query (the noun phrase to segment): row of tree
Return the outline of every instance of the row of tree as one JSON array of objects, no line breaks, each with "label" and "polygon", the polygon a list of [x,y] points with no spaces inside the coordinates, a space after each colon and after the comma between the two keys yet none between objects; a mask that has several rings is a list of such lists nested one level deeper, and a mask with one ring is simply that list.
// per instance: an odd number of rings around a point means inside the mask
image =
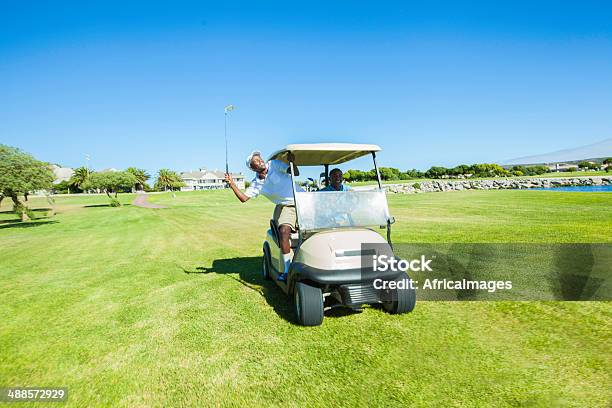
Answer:
[{"label": "row of tree", "polygon": [[160,169],[153,189],[146,183],[151,177],[145,170],[131,167],[123,171],[116,171],[94,172],[85,167],[76,168],[70,180],[57,184],[53,184],[55,176],[49,163],[43,162],[36,159],[31,155],[17,148],[0,144],[0,203],[6,198],[10,198],[13,202],[14,211],[25,221],[33,217],[33,213],[28,208],[26,204],[29,194],[40,191],[60,193],[97,192],[105,192],[111,200],[111,206],[120,206],[117,196],[118,192],[132,192],[138,190],[150,190],[165,191],[179,189],[184,184],[177,173],[168,169]]},{"label": "row of tree", "polygon": [[[425,178],[431,178],[435,179],[446,178],[495,177],[522,176],[532,176],[539,175],[552,171],[549,167],[541,165],[528,166],[516,165],[509,169],[504,168],[497,164],[490,164],[485,163],[468,165],[463,164],[450,168],[438,166],[433,166],[425,172],[414,169],[407,170],[403,172],[396,168],[388,167],[380,167],[379,170],[382,180],[403,180]],[[354,170],[352,169],[345,172],[343,177],[348,182],[377,180],[376,173],[374,169],[368,171]],[[575,168],[569,168],[570,171],[579,169],[590,170],[596,170],[601,168],[600,164],[585,161],[577,164]],[[601,163],[606,166],[607,173],[612,170],[612,158],[606,158]]]},{"label": "row of tree", "polygon": [[[490,164],[484,163],[480,164],[467,165],[463,164],[452,168],[448,168],[439,166],[433,166],[425,172],[414,169],[403,172],[396,168],[384,167],[379,168],[381,179],[386,180],[401,180],[425,178],[431,178],[435,179],[446,178],[492,177],[523,176],[539,175],[550,171],[548,167],[544,166],[515,166],[511,169],[506,169],[496,164]],[[369,171],[353,170],[349,170],[345,172],[343,177],[347,182],[376,180],[376,171],[373,169]]]},{"label": "row of tree", "polygon": [[[423,178],[424,173],[418,170],[414,169],[403,172],[396,168],[386,167],[379,167],[379,170],[382,180],[401,180],[417,178]],[[344,180],[348,182],[363,181],[377,180],[376,171],[373,169],[368,171],[356,170],[352,169],[346,171],[343,175]]]},{"label": "row of tree", "polygon": [[58,193],[76,193],[87,192],[92,190],[106,191],[107,193],[130,192],[143,190],[146,191],[161,191],[176,190],[184,185],[179,175],[174,171],[167,169],[163,169],[159,170],[157,180],[152,188],[147,182],[151,177],[145,170],[133,167],[129,167],[124,171],[114,171],[94,172],[85,167],[76,168],[72,177],[69,180],[53,185],[53,192]]},{"label": "row of tree", "polygon": [[[584,170],[597,170],[601,168],[602,167],[598,164],[594,162],[588,161],[583,161],[578,163],[577,167]],[[607,158],[602,161],[602,165],[606,165],[605,169],[607,173],[611,170],[612,164],[612,158]]]},{"label": "row of tree", "polygon": [[166,191],[180,189],[184,184],[179,175],[174,171],[167,169],[163,169],[159,170],[158,177],[152,189],[147,182],[151,176],[143,169],[139,169],[134,167],[130,167],[124,171],[114,171],[92,172],[88,169],[84,167],[75,169],[74,174],[70,179],[53,186],[53,192],[71,192],[75,193],[96,191],[106,193],[111,200],[111,206],[119,206],[120,204],[117,198],[117,194],[121,192],[131,192],[143,190],[148,191]]}]

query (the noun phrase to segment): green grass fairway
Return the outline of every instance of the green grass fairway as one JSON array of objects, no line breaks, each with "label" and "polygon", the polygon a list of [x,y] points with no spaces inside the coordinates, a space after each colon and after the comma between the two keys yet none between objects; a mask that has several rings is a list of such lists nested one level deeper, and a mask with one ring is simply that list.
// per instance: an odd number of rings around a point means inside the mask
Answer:
[{"label": "green grass fairway", "polygon": [[[108,208],[106,196],[57,198],[57,215],[23,224],[15,222],[6,198],[0,210],[0,386],[63,386],[69,389],[68,406],[341,406],[564,406],[609,407],[612,400],[611,356],[612,310],[610,302],[419,302],[412,315],[392,316],[373,306],[360,313],[336,312],[326,317],[322,327],[306,328],[295,325],[292,304],[273,283],[263,281],[260,274],[261,246],[273,206],[263,198],[242,205],[227,191],[151,195],[150,202],[167,205],[168,209]],[[612,242],[612,194],[497,190],[389,196],[391,211],[398,221],[394,226],[394,242]],[[31,199],[33,207],[49,207],[44,198]],[[120,196],[128,204],[134,195]]]}]

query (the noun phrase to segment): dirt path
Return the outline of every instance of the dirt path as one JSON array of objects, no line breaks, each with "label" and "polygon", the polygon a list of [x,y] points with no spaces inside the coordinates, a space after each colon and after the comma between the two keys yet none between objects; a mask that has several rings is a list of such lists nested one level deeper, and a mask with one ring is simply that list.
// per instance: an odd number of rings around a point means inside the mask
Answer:
[{"label": "dirt path", "polygon": [[165,206],[149,203],[148,200],[146,193],[142,192],[138,192],[136,197],[134,201],[132,203],[133,205],[145,208],[153,208],[157,209],[162,208],[166,208]]}]

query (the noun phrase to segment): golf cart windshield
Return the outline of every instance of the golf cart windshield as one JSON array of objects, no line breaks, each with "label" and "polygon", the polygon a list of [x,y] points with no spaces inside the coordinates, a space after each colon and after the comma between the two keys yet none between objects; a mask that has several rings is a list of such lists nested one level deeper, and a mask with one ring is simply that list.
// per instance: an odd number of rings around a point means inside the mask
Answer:
[{"label": "golf cart windshield", "polygon": [[384,191],[371,191],[327,192],[295,192],[297,215],[300,231],[310,231],[333,228],[377,226],[386,225],[389,218],[389,214],[386,197]]}]

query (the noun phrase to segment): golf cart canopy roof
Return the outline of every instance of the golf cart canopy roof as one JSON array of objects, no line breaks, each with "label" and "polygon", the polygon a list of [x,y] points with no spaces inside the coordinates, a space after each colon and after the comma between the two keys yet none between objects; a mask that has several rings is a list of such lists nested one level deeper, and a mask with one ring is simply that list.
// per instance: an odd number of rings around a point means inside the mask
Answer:
[{"label": "golf cart canopy roof", "polygon": [[289,152],[293,153],[295,157],[295,164],[299,166],[308,166],[323,165],[327,164],[332,165],[336,165],[364,156],[373,152],[377,152],[381,150],[379,146],[371,144],[328,143],[318,143],[314,144],[291,144],[280,150],[272,154],[269,158],[269,160],[277,159],[288,163],[287,157]]}]

